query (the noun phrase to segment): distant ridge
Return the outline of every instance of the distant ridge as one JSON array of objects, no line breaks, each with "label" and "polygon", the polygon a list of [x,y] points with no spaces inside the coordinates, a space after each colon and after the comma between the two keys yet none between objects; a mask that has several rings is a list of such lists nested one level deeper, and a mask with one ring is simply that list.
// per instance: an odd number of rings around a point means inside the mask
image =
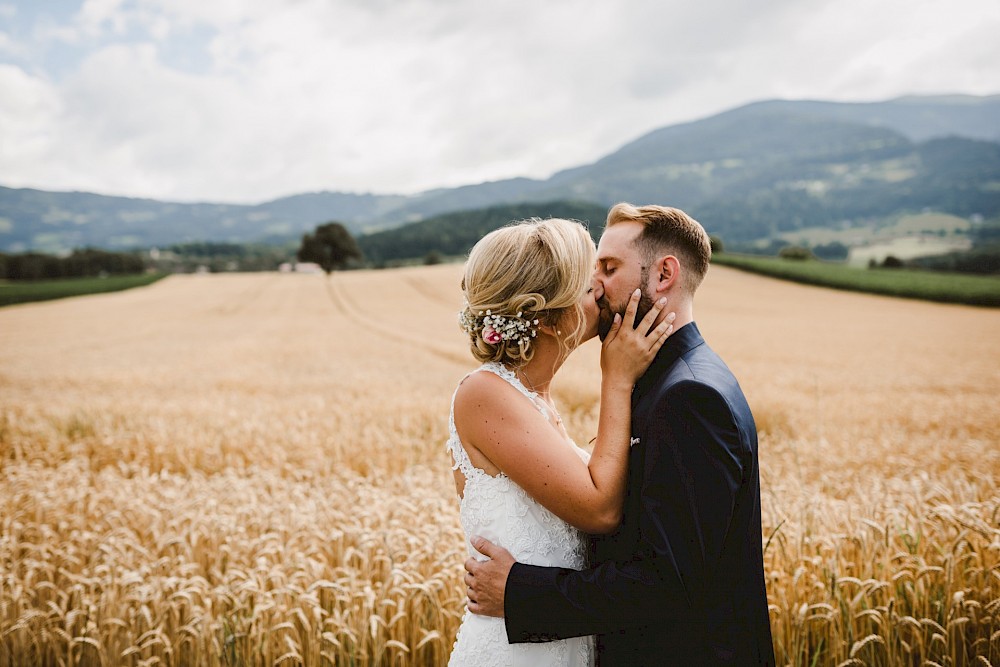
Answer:
[{"label": "distant ridge", "polygon": [[822,117],[888,128],[901,133],[912,141],[919,142],[934,138],[954,136],[991,141],[1000,141],[1000,94],[982,97],[955,94],[936,96],[906,96],[883,102],[849,103],[809,100],[788,102],[773,100],[747,105],[775,108],[795,108],[798,112],[810,113]]},{"label": "distant ridge", "polygon": [[988,218],[1000,215],[1000,96],[907,96],[883,102],[761,101],[696,121],[665,127],[645,134],[595,162],[562,171],[545,180],[516,178],[408,195],[384,195],[325,192],[303,193],[255,205],[204,203],[189,204],[91,194],[0,187],[0,251],[65,251],[74,247],[93,246],[115,249],[197,241],[290,243],[322,221],[341,220],[356,234],[372,232],[451,212],[509,204],[571,200],[605,207],[617,201],[666,203],[686,208],[726,238],[751,239],[810,225],[865,224],[896,211],[930,208],[963,216],[980,215]]}]

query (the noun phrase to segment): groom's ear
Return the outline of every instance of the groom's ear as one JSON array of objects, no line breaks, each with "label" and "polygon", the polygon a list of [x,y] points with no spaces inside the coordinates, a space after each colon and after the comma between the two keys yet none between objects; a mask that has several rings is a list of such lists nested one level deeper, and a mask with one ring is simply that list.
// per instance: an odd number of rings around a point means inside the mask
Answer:
[{"label": "groom's ear", "polygon": [[658,259],[651,268],[650,274],[656,277],[657,283],[653,286],[656,293],[664,293],[670,290],[674,286],[679,284],[681,267],[679,259],[673,255],[667,255]]}]

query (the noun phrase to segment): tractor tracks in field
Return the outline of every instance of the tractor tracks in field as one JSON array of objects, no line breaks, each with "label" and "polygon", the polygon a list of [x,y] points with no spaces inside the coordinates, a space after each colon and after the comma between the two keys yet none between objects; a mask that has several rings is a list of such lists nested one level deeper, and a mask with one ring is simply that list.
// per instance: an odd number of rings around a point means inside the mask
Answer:
[{"label": "tractor tracks in field", "polygon": [[265,292],[271,292],[280,278],[277,274],[269,275],[261,273],[259,277],[250,284],[231,295],[227,296],[226,300],[209,308],[206,312],[227,316],[244,313],[256,302],[261,300]]},{"label": "tractor tracks in field", "polygon": [[470,362],[468,356],[441,346],[426,338],[417,339],[396,327],[385,324],[365,314],[347,295],[339,280],[333,274],[326,279],[326,288],[331,302],[335,310],[363,330],[372,332],[422,352],[432,354],[446,361],[464,366],[468,366]]},{"label": "tractor tracks in field", "polygon": [[453,306],[457,308],[457,302],[442,295],[431,287],[427,280],[413,276],[405,277],[405,282],[409,284],[414,290],[427,299],[447,306]]}]

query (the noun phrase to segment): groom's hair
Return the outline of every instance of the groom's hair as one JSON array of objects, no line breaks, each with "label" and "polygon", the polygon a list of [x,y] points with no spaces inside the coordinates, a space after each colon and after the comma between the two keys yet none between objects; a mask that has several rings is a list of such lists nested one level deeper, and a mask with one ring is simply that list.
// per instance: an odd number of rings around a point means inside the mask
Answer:
[{"label": "groom's hair", "polygon": [[655,205],[637,206],[627,203],[619,203],[611,208],[607,216],[606,228],[625,221],[637,222],[643,225],[643,230],[635,240],[635,244],[647,265],[668,254],[678,257],[683,268],[682,273],[685,289],[692,296],[707,273],[711,256],[711,246],[709,237],[702,225],[680,209]]}]

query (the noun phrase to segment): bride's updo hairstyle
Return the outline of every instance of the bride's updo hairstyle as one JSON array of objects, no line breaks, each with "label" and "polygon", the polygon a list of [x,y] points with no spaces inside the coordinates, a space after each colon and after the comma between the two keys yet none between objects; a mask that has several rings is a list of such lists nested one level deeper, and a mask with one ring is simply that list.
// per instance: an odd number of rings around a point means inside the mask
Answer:
[{"label": "bride's updo hairstyle", "polygon": [[562,345],[574,346],[586,324],[580,298],[589,290],[596,257],[595,244],[581,222],[567,220],[530,218],[498,229],[484,236],[470,251],[461,285],[467,304],[459,315],[460,323],[469,336],[472,355],[481,362],[498,362],[516,366],[528,362],[534,354],[534,341],[539,325],[551,325],[562,329],[558,337]]}]

